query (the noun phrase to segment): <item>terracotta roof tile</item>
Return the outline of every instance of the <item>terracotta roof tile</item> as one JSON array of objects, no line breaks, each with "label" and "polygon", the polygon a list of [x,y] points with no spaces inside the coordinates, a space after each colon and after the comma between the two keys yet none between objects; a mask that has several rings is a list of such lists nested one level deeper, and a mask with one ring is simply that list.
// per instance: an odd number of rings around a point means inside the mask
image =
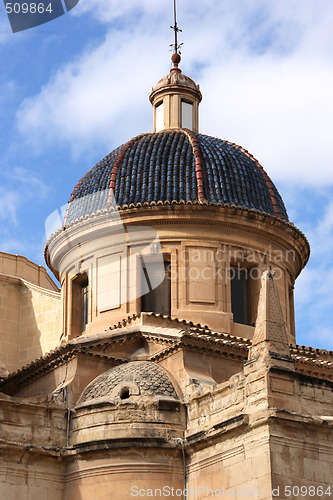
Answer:
[{"label": "terracotta roof tile", "polygon": [[69,224],[80,217],[103,209],[113,200],[122,208],[136,207],[167,202],[173,204],[194,202],[230,205],[240,208],[253,209],[288,221],[287,213],[281,197],[273,183],[259,163],[245,150],[235,144],[215,138],[181,129],[164,131],[157,133],[141,134],[109,154],[87,173],[76,186],[71,196],[64,224]]}]

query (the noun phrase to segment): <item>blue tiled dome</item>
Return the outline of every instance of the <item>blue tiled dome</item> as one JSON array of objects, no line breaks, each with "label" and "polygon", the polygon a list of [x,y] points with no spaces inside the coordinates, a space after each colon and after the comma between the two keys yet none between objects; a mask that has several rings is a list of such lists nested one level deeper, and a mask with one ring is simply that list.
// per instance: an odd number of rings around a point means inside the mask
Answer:
[{"label": "blue tiled dome", "polygon": [[288,216],[282,198],[273,183],[260,165],[247,151],[232,143],[208,136],[194,133],[185,129],[178,129],[140,135],[111,152],[86,174],[77,185],[72,194],[65,219],[65,225],[82,216],[104,208],[114,202],[120,207],[139,206],[145,203],[159,202],[166,203],[177,202],[194,203],[207,202],[213,204],[235,205],[242,208],[254,209],[288,221]]}]

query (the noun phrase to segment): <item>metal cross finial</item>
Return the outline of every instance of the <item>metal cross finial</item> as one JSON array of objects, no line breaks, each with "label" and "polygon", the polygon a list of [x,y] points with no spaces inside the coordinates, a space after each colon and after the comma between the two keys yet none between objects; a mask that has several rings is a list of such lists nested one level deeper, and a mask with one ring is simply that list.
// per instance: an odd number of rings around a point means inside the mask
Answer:
[{"label": "metal cross finial", "polygon": [[178,32],[182,32],[182,30],[178,28],[176,16],[176,0],[174,0],[174,26],[170,26],[170,28],[174,30],[175,34],[175,43],[170,45],[174,48],[174,53],[177,54],[179,49],[180,49],[181,45],[183,45],[182,43],[178,45]]}]

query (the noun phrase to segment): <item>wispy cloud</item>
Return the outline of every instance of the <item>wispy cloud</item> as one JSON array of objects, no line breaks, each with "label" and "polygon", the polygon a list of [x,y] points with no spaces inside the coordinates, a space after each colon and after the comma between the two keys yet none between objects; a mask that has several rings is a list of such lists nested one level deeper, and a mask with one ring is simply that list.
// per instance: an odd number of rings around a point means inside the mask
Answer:
[{"label": "wispy cloud", "polygon": [[[326,208],[326,210],[324,213],[322,220],[319,221],[318,228],[317,227],[318,232],[322,237],[326,238],[328,233],[330,234],[332,233],[333,225],[333,201],[330,201]],[[331,242],[328,242],[329,246],[331,245]],[[333,248],[333,243],[332,245],[332,250]],[[322,248],[321,245],[320,248]]]},{"label": "wispy cloud", "polygon": [[[276,180],[289,180],[317,186],[333,182],[333,169],[327,154],[333,135],[333,101],[330,96],[333,85],[333,61],[328,47],[332,44],[331,20],[333,13],[333,4],[327,0],[322,1],[320,10],[310,1],[291,0],[276,2],[261,0],[235,2],[215,0],[207,2],[185,0],[179,6],[179,15],[184,32],[181,38],[186,41],[182,66],[184,71],[195,77],[201,85],[204,97],[201,107],[201,130],[205,133],[225,138],[241,144],[254,153]],[[81,155],[95,144],[118,145],[137,133],[151,129],[151,110],[147,100],[150,84],[155,84],[168,70],[167,50],[161,55],[173,38],[168,26],[172,17],[171,7],[164,2],[140,1],[82,0],[72,14],[76,16],[90,13],[108,26],[108,34],[98,47],[88,48],[74,61],[61,67],[37,95],[24,100],[17,114],[17,125],[23,137],[38,150],[56,143],[70,146],[75,154]]]},{"label": "wispy cloud", "polygon": [[15,253],[22,253],[26,252],[26,245],[21,241],[17,239],[14,238],[10,239],[12,238],[7,239],[1,238],[0,241],[0,247],[2,252]]},{"label": "wispy cloud", "polygon": [[[302,228],[310,240],[312,251],[310,262],[297,281],[296,292],[298,335],[308,344],[333,347],[333,333],[330,325],[333,302],[332,282],[333,222],[333,205],[328,194],[333,182],[333,171],[330,152],[333,139],[333,102],[331,95],[333,86],[332,31],[333,5],[332,0],[321,0],[320,7],[311,0],[238,0],[182,0],[178,5],[178,20],[181,28],[180,41],[184,43],[181,68],[200,84],[204,99],[200,109],[202,132],[238,143],[250,150],[259,160],[274,180],[286,186],[286,204],[293,221]],[[172,3],[153,0],[82,0],[71,12],[72,17],[93,16],[102,26],[95,39],[84,39],[80,54],[43,75],[44,87],[24,98],[16,114],[16,126],[25,145],[41,153],[69,147],[76,157],[86,158],[96,146],[107,151],[139,133],[152,129],[152,113],[148,98],[151,87],[169,71],[169,45],[174,39],[169,27],[173,22]],[[16,224],[22,204],[22,193],[29,197],[35,193],[44,200],[48,191],[42,177],[16,166],[0,191],[0,219]],[[15,238],[7,234],[5,248],[15,248]],[[13,88],[7,88],[7,95],[13,95]]]},{"label": "wispy cloud", "polygon": [[[9,20],[5,18],[8,17],[2,12],[1,12],[0,25],[0,45],[7,43],[11,38],[13,34],[10,27]],[[3,6],[1,6],[1,11],[3,10],[4,12]]]},{"label": "wispy cloud", "polygon": [[7,221],[15,225],[17,224],[17,210],[20,202],[20,198],[19,194],[17,190],[11,190],[7,188],[0,187],[0,220]]},{"label": "wispy cloud", "polygon": [[0,177],[1,184],[0,191],[0,220],[8,222],[17,226],[18,218],[18,212],[27,201],[32,200],[36,200],[45,199],[45,198],[49,192],[49,186],[39,177],[37,173],[33,172],[21,167],[15,167],[11,170],[2,170]]},{"label": "wispy cloud", "polygon": [[5,118],[6,120],[6,113],[8,104],[15,98],[15,94],[17,91],[17,87],[14,81],[12,80],[8,80],[6,81],[2,81],[1,87],[0,100],[0,119],[4,120]]},{"label": "wispy cloud", "polygon": [[[295,289],[296,307],[296,318],[298,326],[298,334],[302,336],[304,343],[333,350],[333,330],[331,316],[328,312],[333,310],[333,270],[332,266],[333,244],[333,203],[323,195],[322,199],[323,207],[323,217],[316,221],[311,220],[312,224],[308,222],[306,234],[310,242],[311,248],[311,254],[310,261],[297,280]],[[299,203],[299,209],[302,210],[301,203]]]},{"label": "wispy cloud", "polygon": [[[75,62],[65,65],[41,91],[37,96],[25,100],[17,114],[19,130],[32,145],[37,148],[49,147],[61,143],[70,144],[74,151],[81,153],[92,147],[94,143],[110,144],[111,137],[124,142],[128,137],[128,128],[135,132],[146,125],[144,117],[150,105],[143,96],[148,94],[150,77],[146,78],[139,77],[144,63],[140,57],[141,51],[135,38],[128,40],[128,34],[118,33],[116,49],[113,37],[109,35],[98,48],[86,52]],[[128,72],[129,60],[133,77]],[[155,71],[150,67],[148,74]]]},{"label": "wispy cloud", "polygon": [[74,16],[79,16],[86,13],[90,13],[103,24],[108,24],[118,19],[121,19],[123,23],[127,21],[132,22],[133,19],[137,20],[137,16],[145,16],[147,24],[152,16],[165,14],[169,13],[172,19],[172,13],[171,9],[172,5],[165,2],[157,2],[153,0],[124,0],[120,2],[117,0],[81,0],[76,9],[72,11]]},{"label": "wispy cloud", "polygon": [[37,173],[28,170],[22,167],[14,167],[11,176],[12,180],[17,181],[20,185],[20,191],[24,190],[23,191],[26,197],[30,198],[31,197],[45,199],[49,192],[49,187],[41,177]]}]

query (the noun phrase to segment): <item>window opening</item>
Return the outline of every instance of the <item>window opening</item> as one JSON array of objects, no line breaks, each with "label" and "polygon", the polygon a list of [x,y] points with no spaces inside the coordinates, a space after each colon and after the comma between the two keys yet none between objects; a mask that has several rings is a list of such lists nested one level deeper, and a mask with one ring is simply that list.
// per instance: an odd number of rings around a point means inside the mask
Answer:
[{"label": "window opening", "polygon": [[86,273],[82,273],[75,278],[72,282],[72,315],[71,336],[78,336],[82,334],[85,330],[88,322],[89,302],[89,294],[88,277]]},{"label": "window opening", "polygon": [[82,314],[83,318],[82,317],[83,321],[82,323],[83,331],[85,331],[87,323],[88,323],[88,299],[89,295],[88,282],[86,285],[82,287],[83,310]]},{"label": "window opening", "polygon": [[187,102],[182,100],[181,103],[182,123],[182,128],[186,128],[192,130],[193,126],[193,104]]},{"label": "window opening", "polygon": [[157,132],[164,129],[164,105],[162,100],[156,107],[155,115],[156,123],[156,132]]},{"label": "window opening", "polygon": [[169,260],[164,260],[164,278],[160,285],[152,290],[150,278],[155,272],[157,277],[161,272],[160,263],[149,262],[149,274],[146,267],[143,265],[143,270],[144,278],[148,284],[149,292],[143,295],[142,296],[142,301],[141,308],[142,312],[154,312],[158,314],[169,315],[171,314],[171,265]]},{"label": "window opening", "polygon": [[250,324],[250,286],[249,269],[231,268],[231,301],[233,317],[233,322],[248,325]]},{"label": "window opening", "polygon": [[123,399],[128,399],[130,396],[129,389],[127,388],[123,388],[120,395],[120,399],[125,400]]}]

